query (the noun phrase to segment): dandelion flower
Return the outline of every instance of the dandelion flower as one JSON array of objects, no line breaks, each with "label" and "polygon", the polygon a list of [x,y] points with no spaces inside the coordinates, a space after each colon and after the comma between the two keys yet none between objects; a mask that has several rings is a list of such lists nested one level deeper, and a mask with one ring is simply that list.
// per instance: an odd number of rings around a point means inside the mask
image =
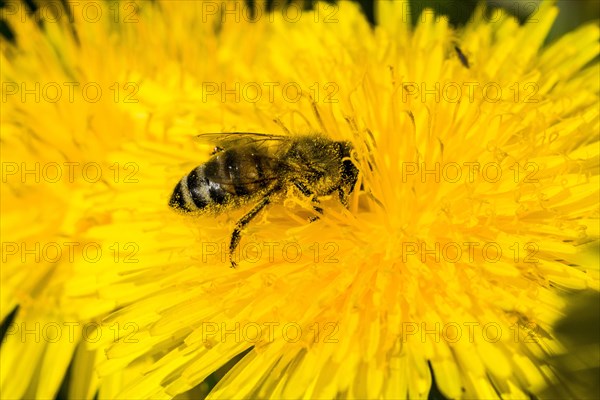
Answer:
[{"label": "dandelion flower", "polygon": [[[76,398],[169,398],[189,395],[223,365],[228,371],[210,392],[210,398],[426,398],[434,381],[443,395],[450,398],[525,398],[561,381],[547,357],[567,351],[552,329],[565,310],[565,290],[599,289],[597,259],[579,251],[579,247],[598,238],[598,26],[584,26],[546,47],[542,46],[558,10],[546,1],[523,26],[507,14],[491,21],[482,7],[462,30],[454,30],[445,19],[425,12],[413,29],[404,2],[377,2],[376,27],[371,27],[355,3],[317,4],[308,12],[293,4],[269,13],[259,1],[252,12],[244,3],[158,1],[118,3],[86,3],[68,10],[41,6],[36,18],[12,7],[6,16],[17,43],[2,42],[2,222],[3,254],[1,307],[7,330],[2,345],[1,387],[3,398],[52,398],[59,389]],[[183,175],[209,158],[211,149],[194,139],[198,133],[239,131],[291,135],[318,132],[334,140],[350,140],[361,179],[345,209],[334,196],[320,199],[324,212],[319,221],[308,223],[311,212],[307,199],[291,188],[244,230],[236,269],[229,268],[226,251],[234,224],[252,205],[217,216],[182,216],[167,206],[172,190]]]}]

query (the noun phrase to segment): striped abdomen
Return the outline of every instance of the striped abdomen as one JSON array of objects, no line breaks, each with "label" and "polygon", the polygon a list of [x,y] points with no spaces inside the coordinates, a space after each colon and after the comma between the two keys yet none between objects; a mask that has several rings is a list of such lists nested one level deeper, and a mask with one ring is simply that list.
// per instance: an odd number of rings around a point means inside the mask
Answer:
[{"label": "striped abdomen", "polygon": [[237,205],[244,200],[260,194],[271,187],[276,183],[271,158],[267,157],[260,149],[252,148],[235,148],[218,153],[204,164],[195,168],[176,185],[170,200],[170,206],[185,212],[208,210],[212,206],[216,205],[226,207]]}]

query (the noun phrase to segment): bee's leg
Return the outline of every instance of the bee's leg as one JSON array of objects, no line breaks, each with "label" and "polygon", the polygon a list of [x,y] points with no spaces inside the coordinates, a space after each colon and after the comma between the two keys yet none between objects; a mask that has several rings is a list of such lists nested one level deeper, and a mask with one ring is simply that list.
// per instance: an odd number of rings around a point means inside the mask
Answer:
[{"label": "bee's leg", "polygon": [[[294,185],[298,188],[303,195],[307,197],[312,197],[314,193],[309,190],[306,186],[299,182],[295,181],[294,180]],[[313,204],[313,210],[319,214],[323,214],[323,210],[322,208],[318,206]],[[309,218],[309,222],[313,222],[319,219],[321,217],[317,216],[314,216]],[[312,199],[313,203],[319,203],[319,201],[316,197]]]},{"label": "bee's leg", "polygon": [[348,194],[342,189],[344,188],[339,188],[338,190],[339,198],[341,203],[344,207],[348,208],[349,202],[348,198]]},{"label": "bee's leg", "polygon": [[[312,206],[314,211],[321,215],[323,214],[323,210],[322,208],[318,206],[313,204]],[[320,219],[321,218],[317,215],[310,217],[309,220],[310,223],[314,222]],[[315,199],[314,197],[313,202],[318,204],[319,202],[319,201],[316,197]]]},{"label": "bee's leg", "polygon": [[253,209],[244,216],[237,222],[232,234],[229,249],[229,258],[231,263],[231,267],[235,269],[236,264],[233,260],[233,254],[239,243],[241,239],[241,232],[251,221],[264,207],[270,203],[270,198],[267,196],[262,199]]},{"label": "bee's leg", "polygon": [[[314,211],[320,214],[323,214],[323,210],[321,207],[312,205],[314,206],[313,207]],[[313,216],[309,218],[309,222],[311,223],[316,221],[320,219],[320,217],[318,216]]]},{"label": "bee's leg", "polygon": [[294,184],[300,191],[304,196],[309,197],[313,196],[313,192],[312,192],[303,184],[297,181],[293,181]]}]

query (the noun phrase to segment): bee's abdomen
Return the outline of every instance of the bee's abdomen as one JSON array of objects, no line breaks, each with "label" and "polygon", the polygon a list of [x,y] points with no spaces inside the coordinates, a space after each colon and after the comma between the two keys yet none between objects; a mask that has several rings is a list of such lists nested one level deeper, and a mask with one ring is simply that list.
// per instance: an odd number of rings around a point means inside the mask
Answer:
[{"label": "bee's abdomen", "polygon": [[174,190],[169,205],[174,208],[186,212],[201,211],[209,208],[213,205],[232,207],[236,204],[263,193],[275,184],[275,177],[268,172],[272,167],[269,159],[259,152],[251,151],[240,151],[236,149],[231,149],[219,153],[204,164],[199,166],[194,169],[178,183]]},{"label": "bee's abdomen", "polygon": [[226,196],[220,185],[211,182],[205,177],[204,164],[194,169],[177,184],[174,190],[169,203],[170,206],[185,212],[200,211],[204,209],[211,204],[223,204]]}]

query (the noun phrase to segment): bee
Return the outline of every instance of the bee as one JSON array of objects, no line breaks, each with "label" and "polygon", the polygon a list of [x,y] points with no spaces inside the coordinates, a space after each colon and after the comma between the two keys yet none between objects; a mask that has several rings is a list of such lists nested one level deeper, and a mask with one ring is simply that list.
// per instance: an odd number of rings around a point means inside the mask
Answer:
[{"label": "bee", "polygon": [[[228,134],[218,133],[201,134],[199,138],[215,145],[211,158],[203,164],[199,165],[177,183],[169,202],[170,207],[185,213],[207,214],[218,215],[235,209],[245,204],[255,203],[254,207],[237,222],[232,233],[229,248],[229,258],[232,268],[237,267],[232,257],[241,239],[242,230],[266,207],[273,201],[276,196],[285,192],[290,188],[296,188],[300,194],[310,199],[313,210],[318,214],[322,214],[323,210],[319,205],[319,197],[337,193],[341,203],[347,207],[348,197],[352,192],[357,182],[359,171],[350,158],[353,147],[350,142],[332,140],[318,134],[290,136],[281,136],[262,133],[237,132]],[[309,219],[311,223],[320,218],[316,216]]]}]

